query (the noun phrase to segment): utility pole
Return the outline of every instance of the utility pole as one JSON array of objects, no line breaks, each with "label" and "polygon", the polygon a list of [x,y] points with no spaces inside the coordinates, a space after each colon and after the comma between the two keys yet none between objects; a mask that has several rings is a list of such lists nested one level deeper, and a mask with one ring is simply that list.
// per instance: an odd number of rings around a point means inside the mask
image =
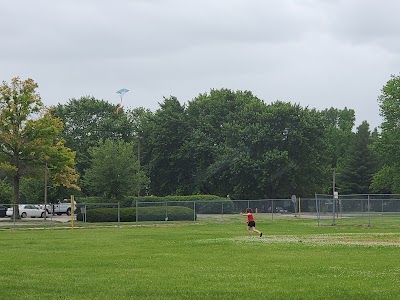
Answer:
[{"label": "utility pole", "polygon": [[48,177],[48,167],[46,162],[45,165],[45,176],[44,183],[45,187],[44,192],[44,205],[45,213],[44,218],[46,222],[47,216],[47,193]]},{"label": "utility pole", "polygon": [[332,188],[333,192],[333,225],[335,225],[335,221],[336,207],[336,203],[338,198],[338,192],[336,192],[336,175],[341,173],[336,173],[336,169],[334,167],[333,172],[333,184]]},{"label": "utility pole", "polygon": [[[138,133],[137,136],[137,150],[138,154],[137,152],[138,166],[138,170],[139,172],[141,168],[140,155],[140,137]],[[140,194],[140,190],[141,184],[139,184],[138,189],[138,193],[137,195],[139,198]]]},{"label": "utility pole", "polygon": [[333,209],[332,207],[333,211],[333,225],[335,225],[335,205],[336,201],[335,196],[335,186],[336,182],[335,184],[336,175],[335,168],[333,170],[333,187],[332,185],[333,191],[333,203],[332,201]]}]

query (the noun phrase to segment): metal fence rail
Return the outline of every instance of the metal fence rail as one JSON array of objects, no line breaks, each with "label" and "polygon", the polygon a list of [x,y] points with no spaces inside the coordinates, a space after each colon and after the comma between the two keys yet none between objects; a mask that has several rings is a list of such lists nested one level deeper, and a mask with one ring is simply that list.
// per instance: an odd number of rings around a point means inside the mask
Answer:
[{"label": "metal fence rail", "polygon": [[[293,197],[289,199],[228,200],[202,201],[176,201],[154,202],[136,201],[129,207],[121,207],[119,203],[76,203],[75,211],[71,216],[46,214],[44,218],[37,217],[33,218],[17,219],[13,217],[3,216],[0,210],[0,228],[13,228],[36,227],[40,228],[75,227],[84,227],[93,226],[93,222],[88,217],[96,209],[106,209],[110,219],[101,225],[108,226],[118,226],[122,224],[144,222],[161,222],[180,221],[179,216],[185,214],[184,221],[221,220],[236,220],[241,212],[245,212],[247,208],[251,208],[254,213],[258,214],[257,219],[272,221],[279,218],[306,219],[315,220],[317,226],[330,225],[352,225],[385,226],[385,221],[389,218],[400,218],[400,195],[367,194],[363,195],[339,195],[336,199],[331,195],[315,194],[315,198],[307,198]],[[12,208],[16,205],[8,204],[0,204],[0,208]],[[130,221],[126,223],[127,215]]]},{"label": "metal fence rail", "polygon": [[[367,225],[372,227],[372,221],[377,222],[379,218],[400,217],[400,195],[394,194],[363,194],[341,195],[334,197],[332,195],[320,194],[315,194],[315,205],[318,217],[318,224],[320,224],[321,220],[331,220],[331,225],[335,225],[343,219],[355,218],[368,219]],[[327,217],[330,213],[331,218]]]}]

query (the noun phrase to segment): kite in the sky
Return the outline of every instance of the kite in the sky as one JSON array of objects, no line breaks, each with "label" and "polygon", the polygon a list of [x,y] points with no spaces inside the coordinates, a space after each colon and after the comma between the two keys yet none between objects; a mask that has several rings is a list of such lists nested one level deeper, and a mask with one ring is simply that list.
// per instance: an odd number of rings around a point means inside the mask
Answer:
[{"label": "kite in the sky", "polygon": [[116,93],[120,95],[120,102],[118,106],[117,105],[116,113],[118,114],[119,111],[122,107],[123,106],[122,101],[123,97],[129,90],[125,88],[118,90]]}]

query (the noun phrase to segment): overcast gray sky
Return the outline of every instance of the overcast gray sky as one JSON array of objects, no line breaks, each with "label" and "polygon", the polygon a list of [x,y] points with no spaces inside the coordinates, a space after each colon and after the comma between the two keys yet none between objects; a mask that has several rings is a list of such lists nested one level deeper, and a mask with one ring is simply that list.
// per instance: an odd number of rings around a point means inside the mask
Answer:
[{"label": "overcast gray sky", "polygon": [[392,74],[400,75],[400,1],[396,0],[112,0],[0,0],[0,80],[10,81],[12,77],[33,78],[39,85],[39,91],[45,105],[65,104],[70,99],[90,95],[117,104],[120,99],[116,91],[124,87],[131,91],[124,96],[124,107],[144,107],[155,111],[164,97],[175,96],[183,104],[210,89],[228,88],[234,90],[248,90],[267,103],[279,100],[319,109],[348,107],[356,111],[356,126],[366,119],[373,129],[381,124],[377,97]]}]

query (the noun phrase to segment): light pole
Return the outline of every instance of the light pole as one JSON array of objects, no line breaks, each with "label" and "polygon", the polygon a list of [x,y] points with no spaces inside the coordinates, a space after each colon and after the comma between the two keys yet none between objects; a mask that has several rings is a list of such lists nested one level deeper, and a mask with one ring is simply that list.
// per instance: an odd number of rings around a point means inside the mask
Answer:
[{"label": "light pole", "polygon": [[338,193],[337,191],[336,193],[336,175],[341,173],[336,173],[336,169],[334,167],[333,172],[333,187],[332,185],[333,191],[333,203],[332,201],[333,209],[333,225],[335,225],[335,215],[336,213],[335,208],[337,199],[339,198]]},{"label": "light pole", "polygon": [[[138,132],[137,135],[137,150],[138,154],[137,152],[138,166],[138,172],[140,172],[141,165],[140,158],[140,137]],[[138,197],[140,196],[140,192],[141,184],[139,184],[138,189],[137,195]]]},{"label": "light pole", "polygon": [[45,212],[44,219],[46,222],[47,218],[47,193],[48,171],[48,166],[46,162],[45,164],[45,175],[44,182],[45,186],[44,191],[44,206]]}]

